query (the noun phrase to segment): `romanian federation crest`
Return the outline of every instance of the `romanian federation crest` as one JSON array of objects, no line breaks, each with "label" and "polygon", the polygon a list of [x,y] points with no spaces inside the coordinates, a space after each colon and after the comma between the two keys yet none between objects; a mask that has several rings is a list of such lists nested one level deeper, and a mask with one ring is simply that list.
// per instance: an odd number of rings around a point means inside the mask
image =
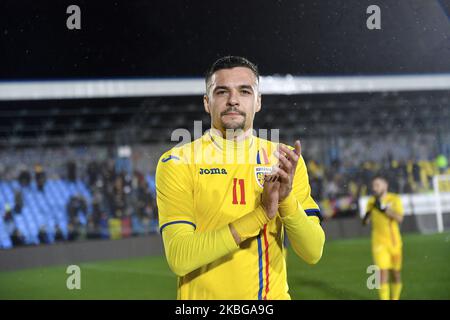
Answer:
[{"label": "romanian federation crest", "polygon": [[261,188],[263,188],[264,182],[264,176],[271,173],[272,171],[272,167],[268,167],[260,166],[259,167],[255,167],[255,177],[258,184]]}]

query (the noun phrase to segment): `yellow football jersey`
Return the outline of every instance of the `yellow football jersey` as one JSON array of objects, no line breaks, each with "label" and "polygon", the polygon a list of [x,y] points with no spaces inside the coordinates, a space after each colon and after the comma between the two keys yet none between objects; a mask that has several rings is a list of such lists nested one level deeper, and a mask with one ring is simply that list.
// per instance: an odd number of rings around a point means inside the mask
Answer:
[{"label": "yellow football jersey", "polygon": [[[373,244],[382,244],[393,248],[402,246],[402,241],[398,222],[390,218],[384,213],[374,208],[375,201],[375,197],[373,196],[369,198],[366,211],[371,210],[372,232],[372,240]],[[388,206],[398,214],[403,215],[404,211],[401,199],[397,194],[392,193],[388,193],[381,199],[382,207]]]},{"label": "yellow football jersey", "polygon": [[[198,232],[205,232],[221,228],[250,212],[260,205],[260,199],[263,188],[264,176],[278,160],[273,154],[276,149],[276,144],[253,135],[241,142],[230,141],[209,130],[202,137],[190,143],[172,149],[162,155],[158,163],[156,175],[157,201],[159,212],[159,224],[161,234],[168,225],[180,223],[189,224]],[[282,221],[279,215],[268,223],[257,237],[251,238],[241,243],[238,250],[178,278],[177,299],[289,299],[284,248],[284,233]],[[320,213],[319,208],[311,196],[305,161],[300,157],[295,176],[292,191],[310,219],[319,224]]]}]

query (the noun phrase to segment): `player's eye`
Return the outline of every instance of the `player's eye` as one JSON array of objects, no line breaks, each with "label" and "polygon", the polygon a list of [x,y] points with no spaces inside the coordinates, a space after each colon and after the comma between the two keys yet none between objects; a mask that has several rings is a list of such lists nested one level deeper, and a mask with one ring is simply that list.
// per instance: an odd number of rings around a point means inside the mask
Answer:
[{"label": "player's eye", "polygon": [[244,89],[245,90],[241,90],[241,93],[245,95],[250,95],[252,92],[250,90]]},{"label": "player's eye", "polygon": [[219,95],[223,95],[227,92],[224,90],[219,90],[215,92],[217,93],[215,94]]}]

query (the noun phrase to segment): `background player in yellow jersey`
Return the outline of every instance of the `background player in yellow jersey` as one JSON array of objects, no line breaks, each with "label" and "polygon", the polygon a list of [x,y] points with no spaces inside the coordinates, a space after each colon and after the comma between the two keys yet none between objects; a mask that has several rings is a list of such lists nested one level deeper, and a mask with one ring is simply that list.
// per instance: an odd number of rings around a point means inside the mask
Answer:
[{"label": "background player in yellow jersey", "polygon": [[294,148],[262,139],[253,134],[253,118],[261,108],[261,96],[259,92],[259,74],[256,66],[243,57],[228,56],[215,61],[206,76],[206,93],[204,97],[204,109],[211,117],[211,128],[200,138],[192,142],[173,148],[162,155],[158,163],[156,174],[157,201],[159,212],[159,222],[167,260],[170,267],[178,276],[177,299],[291,299],[288,290],[284,238],[286,232],[295,253],[308,263],[313,264],[320,260],[325,239],[320,223],[320,209],[311,196],[306,166],[301,154],[300,141],[296,142]]},{"label": "background player in yellow jersey", "polygon": [[[372,187],[374,195],[370,198],[367,205],[366,214],[363,220],[364,226],[371,218],[372,224],[372,252],[374,263],[380,268],[380,284],[379,295],[381,300],[399,300],[402,287],[401,277],[402,255],[402,241],[399,229],[399,224],[403,219],[403,208],[401,199],[398,195],[388,192],[388,180],[379,174],[372,179]],[[389,287],[389,275],[392,274],[392,282]]]}]

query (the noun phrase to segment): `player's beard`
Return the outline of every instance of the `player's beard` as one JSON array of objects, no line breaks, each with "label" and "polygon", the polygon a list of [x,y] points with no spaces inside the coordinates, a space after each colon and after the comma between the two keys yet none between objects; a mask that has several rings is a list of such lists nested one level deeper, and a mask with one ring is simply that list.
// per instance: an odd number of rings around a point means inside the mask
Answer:
[{"label": "player's beard", "polygon": [[[221,124],[222,124],[222,128],[226,130],[244,130],[246,121],[246,115],[244,112],[237,110],[228,109],[220,114]],[[222,117],[228,113],[230,112],[234,112],[238,113],[242,116],[242,120],[240,121],[236,120],[232,121],[224,121]]]},{"label": "player's beard", "polygon": [[377,192],[374,191],[374,193],[375,197],[380,198],[385,194],[385,193],[384,189],[383,191]]}]

